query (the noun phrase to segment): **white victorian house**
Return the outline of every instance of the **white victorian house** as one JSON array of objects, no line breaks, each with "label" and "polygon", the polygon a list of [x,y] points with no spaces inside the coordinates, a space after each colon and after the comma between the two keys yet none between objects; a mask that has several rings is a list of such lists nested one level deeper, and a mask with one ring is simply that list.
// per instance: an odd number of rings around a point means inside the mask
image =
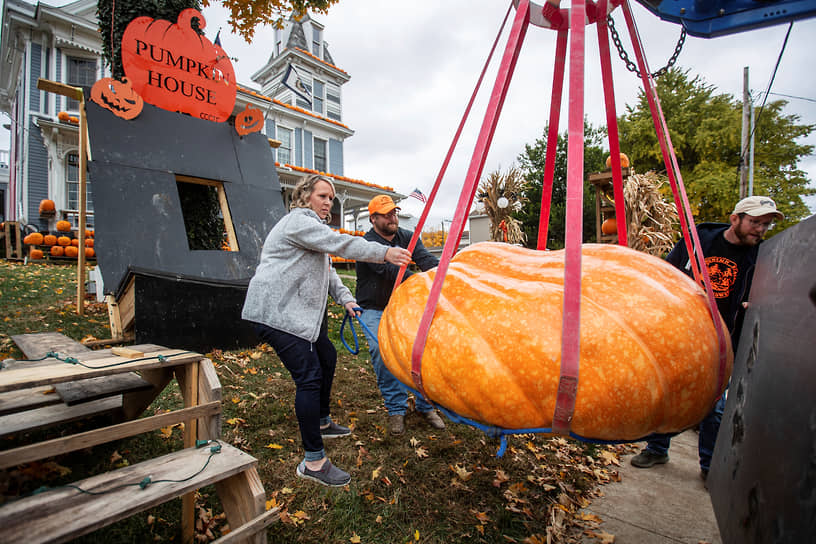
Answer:
[{"label": "white victorian house", "polygon": [[[55,220],[67,219],[76,225],[78,213],[78,124],[59,117],[78,117],[78,102],[37,89],[37,80],[42,78],[77,86],[91,86],[96,80],[111,75],[102,58],[101,38],[97,28],[96,0],[81,0],[59,7],[19,0],[3,0],[0,34],[0,110],[9,116],[10,148],[7,152],[7,176],[0,178],[3,219],[29,225],[38,230],[52,230]],[[343,153],[344,141],[355,133],[343,122],[342,87],[351,76],[336,65],[323,39],[324,27],[307,15],[299,21],[291,20],[276,33],[268,62],[251,77],[257,88],[239,82],[234,114],[240,113],[249,104],[267,114],[266,136],[281,143],[275,150],[279,179],[284,191],[284,200],[288,205],[288,196],[298,179],[310,173],[325,173],[333,178],[338,192],[333,211],[335,226],[347,228],[375,194],[387,194],[398,200],[406,197],[388,188],[347,176]],[[57,211],[56,216],[39,216],[39,203],[44,199],[54,200]],[[93,184],[88,187],[88,225],[93,226]]]}]

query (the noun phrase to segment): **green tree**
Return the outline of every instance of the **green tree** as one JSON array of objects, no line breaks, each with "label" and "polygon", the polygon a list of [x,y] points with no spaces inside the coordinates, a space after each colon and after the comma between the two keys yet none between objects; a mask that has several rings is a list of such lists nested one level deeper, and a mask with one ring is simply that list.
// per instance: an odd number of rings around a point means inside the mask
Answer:
[{"label": "green tree", "polygon": [[[533,145],[525,144],[524,152],[517,157],[526,181],[524,192],[527,202],[523,209],[513,216],[522,222],[522,228],[527,237],[527,246],[533,248],[537,245],[541,207],[542,185],[546,155],[546,143],[548,130],[545,126],[542,137],[536,140]],[[551,249],[559,249],[564,247],[566,203],[567,157],[567,133],[558,136],[547,247]],[[584,175],[604,169],[606,153],[602,146],[605,136],[605,129],[593,127],[588,121],[585,125],[584,144]],[[583,242],[595,242],[595,188],[584,180],[583,217]]]},{"label": "green tree", "polygon": [[[674,67],[660,78],[657,89],[690,203],[697,221],[725,221],[739,197],[739,176],[741,141],[741,120],[742,104],[729,94],[718,94],[715,88],[698,76],[690,76],[689,71]],[[754,193],[772,196],[786,217],[781,228],[794,224],[810,214],[802,198],[816,192],[808,186],[810,180],[798,166],[801,158],[813,153],[813,146],[798,144],[797,140],[810,134],[816,126],[801,124],[799,116],[783,114],[786,101],[780,100],[767,103],[757,121],[755,133],[754,176]],[[636,104],[626,107],[626,113],[618,119],[621,149],[629,155],[634,168],[641,172],[652,170],[664,172],[665,168],[645,94],[641,91]]]}]

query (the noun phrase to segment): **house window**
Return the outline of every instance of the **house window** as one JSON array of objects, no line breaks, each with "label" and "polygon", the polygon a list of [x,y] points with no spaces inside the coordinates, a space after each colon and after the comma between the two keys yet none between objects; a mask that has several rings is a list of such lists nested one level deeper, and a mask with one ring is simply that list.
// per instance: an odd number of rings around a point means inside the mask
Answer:
[{"label": "house window", "polygon": [[327,83],[326,88],[326,116],[330,119],[341,121],[341,104],[340,87],[331,83]]},{"label": "house window", "polygon": [[[96,80],[97,70],[96,60],[71,57],[68,57],[67,76],[66,84],[79,87],[88,86],[92,86]],[[69,98],[67,102],[67,109],[75,111],[79,109],[79,101]]]},{"label": "house window", "polygon": [[312,110],[317,113],[322,115],[324,112],[324,101],[325,87],[324,83],[314,79],[313,84],[313,106]]},{"label": "house window", "polygon": [[[66,157],[66,169],[65,176],[67,187],[67,209],[76,211],[79,210],[79,160],[78,153],[74,152],[69,152]],[[86,211],[93,212],[93,204],[91,186],[90,182],[86,178]]]},{"label": "house window", "polygon": [[282,143],[277,149],[277,160],[281,165],[286,164],[293,164],[292,159],[292,130],[278,126],[277,129],[277,139]]},{"label": "house window", "polygon": [[314,169],[320,172],[328,172],[327,163],[327,141],[318,138],[314,138],[314,147],[313,151],[314,159]]},{"label": "house window", "polygon": [[321,30],[317,29],[318,28],[313,28],[313,36],[312,53],[319,58],[321,57],[321,50],[322,34]]},{"label": "house window", "polygon": [[222,182],[208,180],[180,175],[176,175],[177,186],[188,243],[188,249],[193,250],[211,250],[238,251],[239,249],[225,190]]}]

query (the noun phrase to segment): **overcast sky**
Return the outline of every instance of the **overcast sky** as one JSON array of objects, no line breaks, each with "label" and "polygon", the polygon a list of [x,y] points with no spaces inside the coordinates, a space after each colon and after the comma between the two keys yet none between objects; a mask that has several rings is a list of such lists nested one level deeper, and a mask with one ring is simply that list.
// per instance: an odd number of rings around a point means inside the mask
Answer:
[{"label": "overcast sky", "polygon": [[[345,175],[381,185],[387,185],[406,195],[416,187],[428,195],[508,6],[505,0],[458,0],[409,2],[390,0],[342,0],[326,14],[314,18],[325,26],[324,37],[337,66],[350,74],[351,80],[343,86],[343,122],[356,132],[345,143]],[[554,31],[531,26],[526,36],[483,173],[513,167],[524,145],[541,137],[548,118],[555,37]],[[743,66],[750,68],[750,87],[759,104],[767,88],[789,25],[782,25],[710,40],[688,37],[677,64],[700,75],[720,92],[742,97]],[[788,113],[800,115],[802,123],[816,123],[816,71],[812,60],[816,19],[795,22],[771,91],[800,98],[789,98]],[[452,217],[470,159],[512,20],[513,11],[489,70],[429,219],[435,223]],[[259,27],[251,44],[244,43],[238,36],[230,34],[226,11],[218,4],[203,11],[207,22],[206,35],[212,40],[220,26],[222,47],[233,57],[238,81],[253,88],[259,87],[249,78],[267,62],[273,46],[273,29],[268,26]],[[662,21],[633,1],[633,11],[652,71],[662,66],[671,54],[680,32],[680,26]],[[605,124],[595,26],[588,27],[585,78],[585,114],[594,125]],[[617,114],[635,102],[640,82],[612,52]],[[612,14],[628,51],[632,50],[620,8]],[[810,155],[800,165],[816,180],[816,156]],[[402,203],[403,209],[419,216],[422,204],[410,198]],[[560,132],[566,131],[567,119],[565,88]],[[8,133],[4,131],[0,145],[7,149]],[[816,145],[816,133],[805,142]],[[785,97],[770,95],[769,100]]]}]

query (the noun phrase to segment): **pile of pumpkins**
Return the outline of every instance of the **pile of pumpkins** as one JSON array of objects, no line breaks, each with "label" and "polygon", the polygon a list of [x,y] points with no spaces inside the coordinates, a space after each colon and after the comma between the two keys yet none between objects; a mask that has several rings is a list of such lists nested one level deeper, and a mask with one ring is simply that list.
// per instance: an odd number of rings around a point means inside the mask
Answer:
[{"label": "pile of pumpkins", "polygon": [[[50,255],[54,257],[60,257],[77,258],[79,254],[79,240],[70,236],[71,232],[71,223],[65,220],[61,220],[56,222],[57,235],[37,232],[29,234],[23,238],[23,242],[28,245],[35,246],[45,246]],[[90,259],[95,257],[94,243],[94,230],[86,230],[84,244],[84,254],[86,258]],[[44,250],[34,246],[29,253],[32,260],[41,260],[44,256]]]}]

